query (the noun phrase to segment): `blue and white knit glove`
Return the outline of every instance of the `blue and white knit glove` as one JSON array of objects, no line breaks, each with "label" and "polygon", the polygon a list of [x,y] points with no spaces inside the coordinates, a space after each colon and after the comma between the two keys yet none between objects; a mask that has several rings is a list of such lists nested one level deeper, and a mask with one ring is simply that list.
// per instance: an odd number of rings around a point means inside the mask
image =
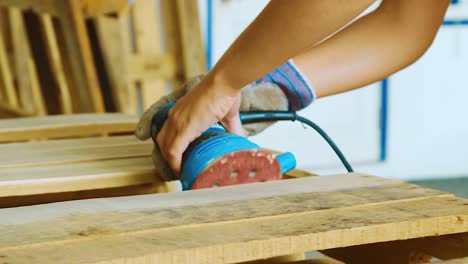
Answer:
[{"label": "blue and white knit glove", "polygon": [[[316,97],[313,85],[294,63],[291,59],[256,81],[249,85],[243,88],[240,111],[270,110],[287,111],[298,111],[310,105]],[[244,125],[244,128],[249,132],[249,136],[255,135],[261,132],[275,122],[263,122]]]}]

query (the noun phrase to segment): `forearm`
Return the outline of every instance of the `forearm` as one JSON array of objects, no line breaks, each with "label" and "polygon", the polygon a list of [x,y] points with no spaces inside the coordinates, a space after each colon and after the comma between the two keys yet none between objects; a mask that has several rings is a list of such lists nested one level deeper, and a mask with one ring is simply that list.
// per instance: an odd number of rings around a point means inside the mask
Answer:
[{"label": "forearm", "polygon": [[409,65],[421,57],[431,44],[443,19],[449,0],[432,0],[428,1],[410,0],[387,0],[374,12],[362,18],[324,42],[293,58],[295,63],[313,82],[317,97],[321,97],[343,92],[361,87],[382,79],[395,72],[400,70]]},{"label": "forearm", "polygon": [[376,0],[329,0],[325,1],[319,0],[272,0],[248,28],[241,34],[226,52],[208,76],[208,80],[220,80],[225,85],[238,89],[259,78],[304,49],[319,42],[345,25],[371,5]]}]

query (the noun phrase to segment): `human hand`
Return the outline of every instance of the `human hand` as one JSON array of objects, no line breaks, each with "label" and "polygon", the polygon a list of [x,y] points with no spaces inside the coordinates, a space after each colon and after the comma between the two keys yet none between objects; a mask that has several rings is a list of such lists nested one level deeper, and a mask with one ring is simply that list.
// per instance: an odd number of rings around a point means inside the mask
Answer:
[{"label": "human hand", "polygon": [[174,173],[179,176],[180,171],[182,155],[190,143],[203,133],[204,131],[217,122],[221,122],[229,132],[240,135],[245,136],[246,132],[241,125],[239,117],[240,95],[240,90],[228,86],[219,82],[215,84],[211,79],[204,79],[201,83],[179,100],[169,112],[168,117],[157,137],[157,142],[162,155],[167,162]]},{"label": "human hand", "polygon": [[[241,92],[241,99],[236,101],[235,105],[227,115],[221,122],[227,127],[231,128],[232,131],[237,131],[238,135],[247,132],[249,136],[255,135],[261,132],[265,129],[273,124],[273,122],[263,122],[243,125],[243,130],[235,126],[240,124],[232,120],[238,120],[238,105],[240,102],[240,111],[273,110],[288,110],[288,100],[280,88],[274,84],[268,83],[254,83],[243,88]],[[163,97],[153,104],[142,116],[136,128],[135,134],[138,138],[143,140],[148,139],[151,135],[151,122],[154,114],[170,102],[178,100],[187,92],[193,89],[202,80],[203,76],[197,76],[187,82],[184,86],[172,93]],[[178,179],[169,166],[168,162],[164,158],[158,145],[156,144],[152,153],[152,158],[158,175],[164,180],[168,181]]]}]

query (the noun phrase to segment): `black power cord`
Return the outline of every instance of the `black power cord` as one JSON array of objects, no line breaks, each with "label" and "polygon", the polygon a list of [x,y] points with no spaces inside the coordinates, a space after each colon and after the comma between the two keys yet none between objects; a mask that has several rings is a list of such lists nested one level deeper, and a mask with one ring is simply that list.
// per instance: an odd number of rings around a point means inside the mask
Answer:
[{"label": "black power cord", "polygon": [[337,146],[324,130],[320,128],[317,124],[306,118],[298,115],[294,112],[286,111],[254,111],[250,112],[240,112],[240,119],[243,124],[270,121],[298,121],[309,126],[314,129],[317,133],[321,135],[330,146],[339,158],[348,172],[353,172],[353,170],[346,158]]}]

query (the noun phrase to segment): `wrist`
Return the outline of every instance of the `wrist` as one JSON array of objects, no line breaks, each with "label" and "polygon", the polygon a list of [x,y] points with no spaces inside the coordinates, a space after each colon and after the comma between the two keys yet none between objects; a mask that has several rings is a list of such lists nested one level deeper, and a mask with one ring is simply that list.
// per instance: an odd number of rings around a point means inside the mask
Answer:
[{"label": "wrist", "polygon": [[201,85],[207,89],[211,89],[216,92],[216,94],[227,96],[237,96],[240,92],[242,87],[237,87],[236,85],[229,81],[229,80],[225,75],[217,73],[213,71],[211,71],[205,78],[200,85]]}]

